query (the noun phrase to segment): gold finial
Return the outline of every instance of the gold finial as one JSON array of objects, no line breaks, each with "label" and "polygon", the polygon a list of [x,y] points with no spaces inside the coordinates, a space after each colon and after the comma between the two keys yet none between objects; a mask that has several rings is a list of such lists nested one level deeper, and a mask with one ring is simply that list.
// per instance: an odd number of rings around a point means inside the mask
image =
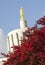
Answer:
[{"label": "gold finial", "polygon": [[21,7],[20,12],[20,20],[24,20],[24,11],[23,7]]}]

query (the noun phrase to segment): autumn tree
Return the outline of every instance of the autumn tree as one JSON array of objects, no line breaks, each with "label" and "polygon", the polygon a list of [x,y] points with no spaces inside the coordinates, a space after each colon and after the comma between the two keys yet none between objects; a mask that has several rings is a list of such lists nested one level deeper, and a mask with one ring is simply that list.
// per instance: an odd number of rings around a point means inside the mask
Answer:
[{"label": "autumn tree", "polygon": [[[2,55],[6,56],[7,57],[7,61],[4,61],[3,65],[45,65],[45,16],[36,21],[36,25],[35,26],[31,28],[27,28],[27,29],[24,33],[24,39],[23,40],[19,40],[21,41],[21,45],[19,46],[15,46],[13,47],[14,51],[14,52],[6,55],[2,53]],[[43,26],[39,27],[38,26],[39,24]]]}]

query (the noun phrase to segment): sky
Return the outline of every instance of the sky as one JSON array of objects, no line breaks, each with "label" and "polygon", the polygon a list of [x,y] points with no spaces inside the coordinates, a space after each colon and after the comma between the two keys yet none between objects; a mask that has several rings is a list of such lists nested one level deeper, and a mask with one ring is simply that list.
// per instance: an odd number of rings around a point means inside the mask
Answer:
[{"label": "sky", "polygon": [[[39,18],[45,15],[45,0],[0,0],[0,49],[2,49],[2,47],[5,48],[6,48],[6,36],[10,31],[20,28],[20,8],[23,7],[24,8],[25,18],[27,22],[28,26],[28,27],[32,27],[36,22]],[[4,47],[3,47],[3,43],[1,42],[4,42]],[[1,53],[2,50],[0,50],[0,51]],[[3,51],[4,51],[5,50],[3,50]]]}]

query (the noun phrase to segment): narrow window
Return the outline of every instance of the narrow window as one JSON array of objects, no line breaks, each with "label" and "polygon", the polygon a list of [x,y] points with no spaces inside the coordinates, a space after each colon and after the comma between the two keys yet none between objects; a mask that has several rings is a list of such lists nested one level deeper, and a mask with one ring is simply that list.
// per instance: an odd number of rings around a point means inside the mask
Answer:
[{"label": "narrow window", "polygon": [[18,47],[19,45],[19,40],[18,33],[16,33],[17,39]]},{"label": "narrow window", "polygon": [[7,41],[8,51],[12,50],[10,48],[10,40],[8,35]]},{"label": "narrow window", "polygon": [[14,46],[14,44],[13,35],[11,34],[12,45]]}]

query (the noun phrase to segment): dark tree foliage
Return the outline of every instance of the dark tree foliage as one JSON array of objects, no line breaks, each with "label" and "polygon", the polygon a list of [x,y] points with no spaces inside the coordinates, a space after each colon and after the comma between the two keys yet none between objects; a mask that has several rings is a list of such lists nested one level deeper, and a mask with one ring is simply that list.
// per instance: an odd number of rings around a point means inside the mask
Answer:
[{"label": "dark tree foliage", "polygon": [[37,19],[37,24],[40,24],[45,25],[45,16],[43,16],[43,17],[38,20]]},{"label": "dark tree foliage", "polygon": [[[7,61],[4,62],[3,65],[45,65],[45,16],[41,18],[37,21],[37,22],[36,26],[32,27],[33,28],[28,28],[24,33],[24,38],[25,39],[21,40],[21,46],[16,46],[12,47],[14,48],[14,52],[12,54],[11,52],[9,56],[9,54],[5,55],[4,53],[4,56],[7,56]],[[39,28],[38,28],[37,24],[41,24],[42,25],[43,23],[43,26]],[[2,53],[2,55],[3,55],[3,54]]]}]

